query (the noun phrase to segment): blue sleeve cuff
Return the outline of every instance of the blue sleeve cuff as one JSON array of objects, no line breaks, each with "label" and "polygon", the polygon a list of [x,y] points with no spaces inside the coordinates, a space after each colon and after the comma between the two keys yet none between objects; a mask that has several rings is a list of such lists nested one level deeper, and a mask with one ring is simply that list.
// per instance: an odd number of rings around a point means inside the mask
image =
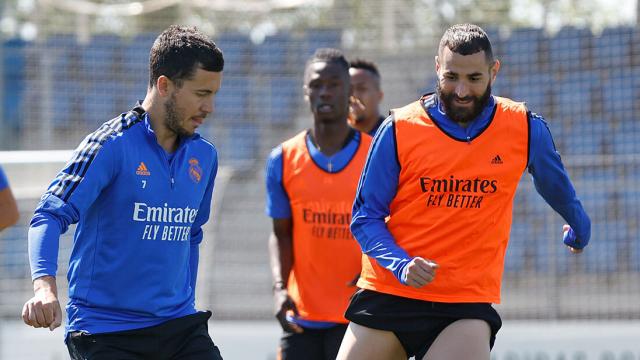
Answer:
[{"label": "blue sleeve cuff", "polygon": [[564,232],[563,236],[563,240],[564,244],[576,249],[582,249],[588,244],[588,240],[584,241],[584,240],[578,238],[572,228],[569,228],[568,230]]},{"label": "blue sleeve cuff", "polygon": [[591,230],[591,222],[589,217],[584,210],[580,202],[576,200],[577,201],[564,205],[556,205],[554,208],[570,226],[575,236],[574,243],[578,246],[573,246],[571,247],[582,248],[588,244],[590,240]]}]

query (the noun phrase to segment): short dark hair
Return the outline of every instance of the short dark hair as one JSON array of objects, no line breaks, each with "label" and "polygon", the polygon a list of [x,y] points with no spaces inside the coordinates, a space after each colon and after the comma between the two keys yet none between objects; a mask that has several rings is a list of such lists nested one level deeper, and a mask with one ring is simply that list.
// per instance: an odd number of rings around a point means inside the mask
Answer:
[{"label": "short dark hair", "polygon": [[379,71],[375,63],[371,61],[360,58],[356,58],[355,60],[351,61],[350,66],[352,68],[365,70],[371,73],[377,77],[379,80],[381,77]]},{"label": "short dark hair", "polygon": [[494,58],[490,41],[485,31],[479,26],[472,24],[456,24],[447,29],[441,39],[439,45],[438,54],[441,55],[445,47],[449,48],[453,52],[463,55],[471,55],[481,51],[485,52],[486,58],[488,63],[494,63]]},{"label": "short dark hair", "polygon": [[304,78],[306,84],[307,76],[307,71],[311,64],[319,62],[332,63],[336,64],[344,69],[344,75],[349,78],[349,63],[346,59],[342,51],[338,49],[332,48],[318,48],[312,56],[312,57],[307,60],[305,67],[305,74]]},{"label": "short dark hair", "polygon": [[172,25],[160,34],[155,40],[150,52],[149,67],[149,87],[154,87],[159,77],[164,75],[181,87],[184,80],[191,79],[198,67],[206,71],[221,72],[224,67],[224,60],[222,51],[204,34],[194,27],[185,27]]}]

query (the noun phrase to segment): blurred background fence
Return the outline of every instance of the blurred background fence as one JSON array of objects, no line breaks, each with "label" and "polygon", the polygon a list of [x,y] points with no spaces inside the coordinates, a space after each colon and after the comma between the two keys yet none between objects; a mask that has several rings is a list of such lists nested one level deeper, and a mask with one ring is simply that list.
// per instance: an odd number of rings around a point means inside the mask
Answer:
[{"label": "blurred background fence", "polygon": [[[223,85],[216,99],[216,112],[200,132],[217,145],[223,170],[214,201],[215,214],[209,224],[200,275],[200,305],[213,309],[216,318],[230,320],[271,319],[270,279],[266,244],[271,222],[264,214],[263,164],[271,148],[312,123],[302,95],[302,76],[305,59],[318,47],[341,47],[349,58],[365,57],[379,64],[385,96],[382,113],[416,99],[421,93],[432,91],[435,80],[433,59],[441,33],[452,23],[475,22],[487,29],[502,67],[493,93],[529,103],[529,108],[545,117],[580,197],[593,220],[592,243],[581,256],[570,256],[560,241],[562,221],[536,193],[527,174],[517,194],[500,311],[505,319],[640,319],[640,121],[636,119],[640,106],[640,37],[636,1],[598,1],[523,0],[469,1],[404,0],[190,1],[152,0],[141,1],[5,0],[0,5],[0,163],[6,168],[19,199],[22,223],[0,234],[0,319],[16,319],[25,300],[31,296],[25,231],[39,196],[65,159],[15,151],[73,149],[85,134],[129,108],[146,94],[148,51],[159,31],[174,23],[195,25],[210,35],[224,51],[226,64]],[[72,231],[62,241],[59,278],[64,278]]]}]

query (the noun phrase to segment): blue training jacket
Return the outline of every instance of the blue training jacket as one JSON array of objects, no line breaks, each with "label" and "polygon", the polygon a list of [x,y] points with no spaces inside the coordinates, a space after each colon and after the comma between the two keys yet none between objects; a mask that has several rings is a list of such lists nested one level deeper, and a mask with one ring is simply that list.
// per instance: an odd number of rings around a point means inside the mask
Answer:
[{"label": "blue training jacket", "polygon": [[29,248],[32,278],[56,274],[59,236],[67,231],[69,224],[77,223],[68,272],[69,298],[65,336],[71,331],[86,331],[90,333],[103,333],[148,327],[176,318],[195,313],[195,288],[198,260],[198,247],[203,237],[202,226],[209,218],[212,193],[218,165],[216,148],[197,134],[182,140],[171,158],[158,143],[148,116],[140,106],[106,123],[86,137],[75,151],[71,159],[50,185],[36,209],[29,232]]}]

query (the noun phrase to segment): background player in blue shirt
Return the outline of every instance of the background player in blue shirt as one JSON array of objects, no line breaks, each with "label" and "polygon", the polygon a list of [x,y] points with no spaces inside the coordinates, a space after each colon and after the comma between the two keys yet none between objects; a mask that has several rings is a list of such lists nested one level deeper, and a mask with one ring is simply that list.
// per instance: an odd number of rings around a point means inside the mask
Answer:
[{"label": "background player in blue shirt", "polygon": [[207,324],[211,312],[197,312],[195,308],[195,290],[198,262],[198,249],[203,237],[202,225],[208,220],[214,181],[217,171],[217,151],[213,145],[194,132],[213,111],[214,98],[221,85],[224,62],[222,53],[208,37],[194,28],[171,26],[155,39],[150,54],[150,78],[146,98],[132,110],[106,123],[85,138],[65,167],[52,182],[35,211],[29,231],[29,251],[35,296],[24,304],[22,316],[25,323],[34,327],[47,327],[52,330],[61,324],[61,313],[56,286],[57,256],[60,236],[70,224],[77,223],[68,274],[69,298],[65,339],[72,359],[158,359],[163,358],[220,359],[220,353],[208,335]]},{"label": "background player in blue shirt", "polygon": [[16,201],[13,195],[6,176],[1,166],[0,169],[0,231],[16,223],[19,218],[19,214],[17,206]]}]

